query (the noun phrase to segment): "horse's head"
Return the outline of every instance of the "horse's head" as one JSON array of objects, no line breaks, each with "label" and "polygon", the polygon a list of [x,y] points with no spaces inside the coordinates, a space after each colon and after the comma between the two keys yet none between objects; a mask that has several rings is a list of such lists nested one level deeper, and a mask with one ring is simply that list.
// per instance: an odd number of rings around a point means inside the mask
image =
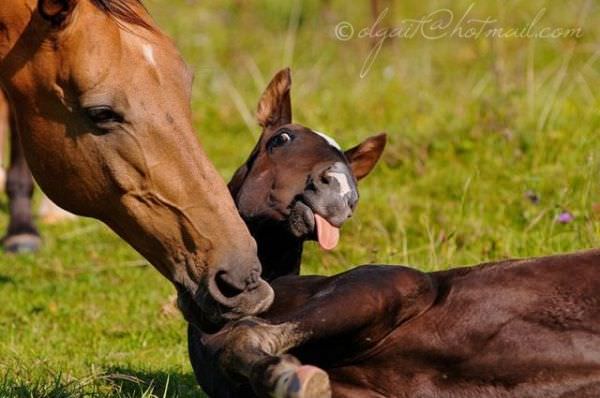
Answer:
[{"label": "horse's head", "polygon": [[292,123],[290,93],[291,79],[289,69],[284,69],[274,77],[260,99],[257,115],[263,130],[259,140],[246,163],[237,170],[229,186],[239,211],[244,219],[250,224],[275,223],[284,224],[289,232],[299,239],[316,239],[324,249],[332,249],[338,242],[339,228],[352,214],[358,200],[357,181],[364,177],[373,169],[383,150],[386,140],[385,133],[371,137],[355,147],[344,152],[332,138],[301,125]]},{"label": "horse's head", "polygon": [[272,299],[272,290],[261,278],[255,244],[238,214],[223,181],[205,155],[192,128],[190,102],[192,75],[172,42],[154,24],[138,0],[38,0],[9,0],[0,9],[0,27],[9,33],[0,32],[0,81],[5,88],[16,111],[22,143],[33,174],[43,189],[57,204],[73,212],[101,219],[149,260],[163,274],[175,284],[187,306],[199,305],[207,315],[217,318],[255,313],[267,308]]}]

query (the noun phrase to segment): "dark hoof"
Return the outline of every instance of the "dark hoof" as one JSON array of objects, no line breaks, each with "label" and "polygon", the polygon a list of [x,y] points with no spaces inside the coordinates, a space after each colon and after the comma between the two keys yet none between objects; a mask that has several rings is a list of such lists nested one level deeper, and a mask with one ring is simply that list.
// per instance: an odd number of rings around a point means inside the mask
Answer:
[{"label": "dark hoof", "polygon": [[314,366],[307,365],[303,365],[288,373],[281,375],[277,383],[276,391],[274,395],[277,398],[330,398],[332,394],[330,385],[329,378],[326,372]]},{"label": "dark hoof", "polygon": [[39,236],[31,234],[19,234],[5,237],[2,242],[3,247],[5,252],[12,253],[30,253],[38,251],[41,245],[41,239]]}]

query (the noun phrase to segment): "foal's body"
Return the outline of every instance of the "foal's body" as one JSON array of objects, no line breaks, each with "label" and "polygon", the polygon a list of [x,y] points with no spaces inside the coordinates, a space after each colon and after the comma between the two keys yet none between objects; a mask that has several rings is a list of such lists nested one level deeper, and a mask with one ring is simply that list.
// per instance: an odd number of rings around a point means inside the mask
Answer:
[{"label": "foal's body", "polygon": [[[334,397],[382,396],[387,397],[565,397],[600,396],[600,268],[600,250],[590,252],[529,260],[515,260],[428,274],[400,267],[364,267],[333,278],[304,279],[299,277],[284,278],[274,284],[277,297],[276,306],[266,317],[275,323],[302,320],[313,308],[338,319],[327,322],[320,319],[319,331],[307,344],[291,351],[303,362],[316,365],[326,370],[331,378]],[[301,298],[286,299],[286,295],[300,290]],[[360,301],[348,309],[348,303],[359,297]]]},{"label": "foal's body", "polygon": [[[274,305],[263,317],[270,325],[259,322],[246,329],[244,337],[228,341],[231,350],[243,347],[245,342],[254,337],[261,341],[273,341],[266,337],[280,333],[282,325],[293,325],[280,345],[266,344],[260,347],[268,358],[290,347],[287,341],[295,341],[290,352],[302,362],[320,367],[329,373],[333,397],[599,397],[600,390],[600,249],[585,252],[525,260],[511,260],[429,274],[398,266],[363,266],[333,277],[289,276],[279,278],[272,282],[276,297]],[[252,396],[248,384],[237,386],[224,379],[207,383],[216,397]],[[259,366],[264,357],[235,353],[238,363],[249,357]],[[206,356],[209,352],[191,349],[192,358]],[[190,341],[200,337],[196,330],[191,329]],[[228,367],[235,373],[240,365]]]},{"label": "foal's body", "polygon": [[[312,235],[299,235],[294,211],[306,200],[315,215],[323,211],[305,198],[314,195],[331,198],[330,192],[310,184],[315,178],[308,164],[335,160],[331,151],[324,151],[315,159],[305,154],[306,141],[299,138],[283,147],[273,148],[268,144],[282,135],[307,134],[291,123],[289,98],[290,72],[282,71],[271,82],[259,104],[259,120],[265,129],[248,162],[239,169],[229,186],[241,213],[257,241],[265,277],[276,291],[274,305],[258,319],[248,319],[227,325],[219,333],[205,334],[192,325],[189,329],[190,357],[199,383],[211,397],[230,398],[260,396],[324,398],[330,393],[326,375],[283,354],[289,352],[303,363],[317,366],[327,372],[334,397],[596,397],[600,395],[600,250],[528,260],[511,260],[428,274],[400,266],[363,266],[332,277],[298,276],[303,242]],[[383,147],[368,140],[355,149],[344,153],[355,176],[362,177],[373,167]],[[309,177],[288,170],[291,163],[306,171]],[[356,160],[371,157],[362,173]],[[309,154],[326,144],[313,141]],[[300,231],[312,231],[309,225],[301,224]],[[335,211],[327,216],[335,220]]]}]

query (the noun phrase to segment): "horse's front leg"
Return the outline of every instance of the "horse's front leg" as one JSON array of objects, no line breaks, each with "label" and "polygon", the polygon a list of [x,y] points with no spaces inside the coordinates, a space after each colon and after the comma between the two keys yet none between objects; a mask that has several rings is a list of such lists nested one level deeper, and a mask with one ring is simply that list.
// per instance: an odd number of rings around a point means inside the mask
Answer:
[{"label": "horse's front leg", "polygon": [[5,144],[8,142],[10,129],[9,124],[9,117],[10,111],[8,103],[2,91],[0,89],[0,189],[4,189],[6,181],[6,171],[4,168]]},{"label": "horse's front leg", "polygon": [[39,233],[33,222],[32,213],[32,198],[34,186],[32,175],[28,166],[19,140],[17,127],[14,117],[10,117],[10,165],[7,173],[6,184],[6,190],[9,200],[9,213],[10,219],[6,235],[2,240],[3,247],[8,252],[29,252],[38,250],[41,244],[41,241]]}]

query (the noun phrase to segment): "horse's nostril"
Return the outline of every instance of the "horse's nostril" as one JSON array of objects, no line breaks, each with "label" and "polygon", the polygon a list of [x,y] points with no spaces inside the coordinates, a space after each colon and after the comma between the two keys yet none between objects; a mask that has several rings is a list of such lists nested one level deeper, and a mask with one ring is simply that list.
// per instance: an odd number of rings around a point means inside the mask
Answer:
[{"label": "horse's nostril", "polygon": [[244,291],[235,286],[228,281],[227,280],[227,273],[224,271],[220,271],[215,275],[215,280],[217,287],[222,294],[227,298],[232,298],[240,294]]},{"label": "horse's nostril", "polygon": [[235,319],[244,315],[252,315],[265,310],[273,301],[273,291],[270,287],[261,277],[261,267],[257,260],[240,267],[240,260],[233,263],[222,263],[220,268],[211,273],[207,281],[208,295],[198,294],[197,299],[201,305],[204,301],[206,308],[215,307],[220,311],[225,311],[214,315],[228,319]]},{"label": "horse's nostril", "polygon": [[253,270],[250,274],[246,280],[246,287],[249,291],[257,287],[259,283],[260,279],[260,274],[257,270]]}]

